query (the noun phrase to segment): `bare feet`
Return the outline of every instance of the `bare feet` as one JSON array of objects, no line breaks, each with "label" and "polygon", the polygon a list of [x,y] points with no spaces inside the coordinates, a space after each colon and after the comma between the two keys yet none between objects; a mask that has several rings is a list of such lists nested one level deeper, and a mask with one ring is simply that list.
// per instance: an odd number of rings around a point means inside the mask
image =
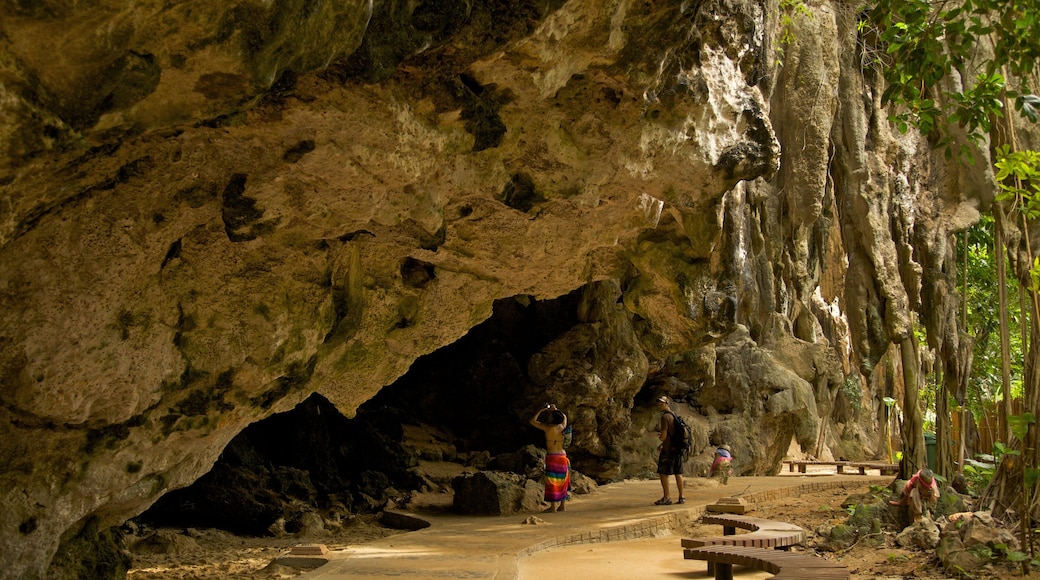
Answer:
[{"label": "bare feet", "polygon": [[557,509],[551,506],[542,511],[544,512],[542,513],[553,513],[557,511]]}]

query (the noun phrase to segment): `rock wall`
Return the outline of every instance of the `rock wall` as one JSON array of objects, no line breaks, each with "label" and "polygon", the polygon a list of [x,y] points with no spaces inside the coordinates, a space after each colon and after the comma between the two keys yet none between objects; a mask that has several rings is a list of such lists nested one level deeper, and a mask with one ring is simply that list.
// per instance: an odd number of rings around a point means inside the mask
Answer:
[{"label": "rock wall", "polygon": [[[417,358],[454,342],[490,315],[495,299],[552,299],[596,282],[608,282],[582,312],[572,337],[541,350],[529,372],[548,393],[570,393],[583,384],[585,450],[605,460],[602,476],[614,475],[653,422],[633,404],[646,380],[705,412],[704,437],[733,439],[749,473],[774,470],[793,436],[807,453],[839,446],[869,454],[873,416],[835,416],[847,375],[869,374],[890,342],[905,337],[923,286],[944,281],[946,235],[971,223],[985,203],[986,175],[962,174],[919,140],[889,133],[871,70],[861,65],[853,8],[839,2],[810,2],[813,17],[793,14],[792,42],[781,47],[781,10],[773,0],[701,0],[694,2],[288,2],[146,2],[94,4],[60,2],[0,4],[0,435],[0,576],[43,578],[62,538],[116,524],[205,473],[231,438],[251,423],[319,393],[347,414],[405,373]],[[767,432],[768,446],[740,433]]]}]

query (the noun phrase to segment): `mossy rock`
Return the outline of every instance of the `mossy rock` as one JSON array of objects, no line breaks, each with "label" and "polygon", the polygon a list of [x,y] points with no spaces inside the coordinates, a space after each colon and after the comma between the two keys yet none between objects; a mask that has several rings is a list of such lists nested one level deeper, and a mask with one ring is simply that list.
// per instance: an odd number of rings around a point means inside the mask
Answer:
[{"label": "mossy rock", "polygon": [[964,577],[971,577],[973,572],[985,565],[986,561],[981,558],[976,554],[967,550],[961,550],[949,554],[947,558],[942,561],[943,568],[948,573]]},{"label": "mossy rock", "polygon": [[841,524],[831,527],[824,540],[819,543],[818,548],[822,550],[836,552],[846,549],[852,545],[858,540],[860,533],[858,529],[853,526]]},{"label": "mossy rock", "polygon": [[855,527],[863,533],[875,532],[881,529],[897,529],[899,523],[892,511],[887,503],[878,502],[877,498],[873,498],[875,503],[856,505],[848,520],[848,525]]},{"label": "mossy rock", "polygon": [[942,493],[934,509],[934,517],[944,516],[967,511],[968,509],[962,496],[956,493]]}]

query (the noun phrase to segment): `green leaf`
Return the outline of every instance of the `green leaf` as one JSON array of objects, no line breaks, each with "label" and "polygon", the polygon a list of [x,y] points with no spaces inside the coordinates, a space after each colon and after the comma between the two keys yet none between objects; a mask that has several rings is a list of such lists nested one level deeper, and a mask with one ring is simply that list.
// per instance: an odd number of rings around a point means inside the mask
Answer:
[{"label": "green leaf", "polygon": [[1016,109],[1020,111],[1029,121],[1036,122],[1040,116],[1040,96],[1030,94],[1028,95],[1021,95],[1016,100]]},{"label": "green leaf", "polygon": [[1007,553],[1007,560],[1014,562],[1021,562],[1026,560],[1030,557],[1028,555],[1022,552],[1018,551],[1011,551]]},{"label": "green leaf", "polygon": [[[1033,413],[1026,412],[1021,415],[1016,415],[1008,416],[1008,422],[1014,436],[1020,440],[1024,441],[1030,424],[1036,423]],[[1029,273],[1034,276],[1034,271],[1040,271],[1040,256],[1034,259],[1033,270]],[[1040,277],[1040,272],[1035,276]]]},{"label": "green leaf", "polygon": [[1038,479],[1040,479],[1040,469],[1036,468],[1026,468],[1024,472],[1025,484],[1027,489],[1034,489]]}]

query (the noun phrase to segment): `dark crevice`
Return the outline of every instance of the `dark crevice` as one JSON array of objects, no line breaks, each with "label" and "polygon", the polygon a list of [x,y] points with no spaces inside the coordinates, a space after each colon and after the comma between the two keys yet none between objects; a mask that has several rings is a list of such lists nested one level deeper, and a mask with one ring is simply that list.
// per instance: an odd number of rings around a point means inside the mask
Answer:
[{"label": "dark crevice", "polygon": [[537,190],[533,180],[529,174],[521,172],[513,175],[500,194],[499,199],[508,206],[526,213],[531,210],[536,203],[540,203],[545,201],[544,196]]},{"label": "dark crevice", "polygon": [[302,140],[294,146],[287,150],[283,155],[283,160],[289,163],[296,163],[300,160],[307,154],[313,152],[315,149],[315,142],[312,140]]},{"label": "dark crevice", "polygon": [[400,270],[403,282],[407,286],[415,288],[423,288],[436,277],[435,273],[435,269],[433,265],[414,258],[409,257],[404,259],[401,265]]},{"label": "dark crevice", "polygon": [[180,257],[182,249],[182,240],[179,239],[171,243],[165,256],[161,263],[160,270],[164,269],[169,262]]}]

